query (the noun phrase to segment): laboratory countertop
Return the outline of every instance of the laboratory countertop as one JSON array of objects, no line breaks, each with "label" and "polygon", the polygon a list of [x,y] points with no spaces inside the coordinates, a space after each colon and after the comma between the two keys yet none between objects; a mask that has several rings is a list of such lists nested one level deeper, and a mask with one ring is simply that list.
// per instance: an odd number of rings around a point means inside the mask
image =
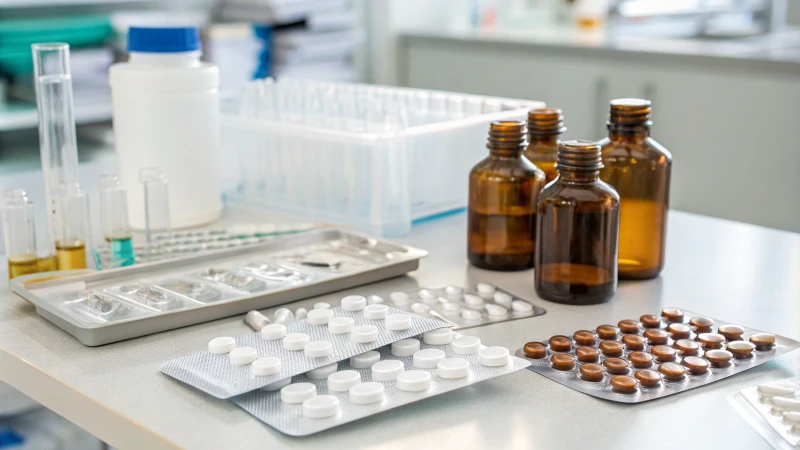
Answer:
[{"label": "laboratory countertop", "polygon": [[[635,405],[613,403],[576,392],[526,369],[310,436],[295,439],[274,431],[228,401],[214,399],[156,371],[164,361],[205,348],[211,338],[226,335],[236,336],[252,332],[238,316],[95,348],[88,348],[35,314],[33,307],[8,291],[0,292],[0,378],[117,448],[188,448],[192,449],[305,448],[546,448],[550,449],[617,448],[645,441],[648,449],[699,448],[769,448],[729,404],[728,397],[740,389],[762,383],[800,375],[800,351],[740,374],[682,394]],[[334,301],[348,294],[382,294],[424,286],[482,282],[492,282],[547,309],[543,316],[467,329],[462,333],[480,337],[485,344],[500,345],[516,350],[526,342],[659,311],[669,305],[800,339],[800,235],[678,212],[671,212],[666,270],[654,280],[621,283],[614,299],[607,304],[577,307],[554,304],[536,298],[531,271],[498,274],[469,267],[465,257],[466,215],[460,214],[417,225],[405,242],[431,251],[419,270],[407,276],[299,302],[289,307],[309,307],[316,301]]]}]

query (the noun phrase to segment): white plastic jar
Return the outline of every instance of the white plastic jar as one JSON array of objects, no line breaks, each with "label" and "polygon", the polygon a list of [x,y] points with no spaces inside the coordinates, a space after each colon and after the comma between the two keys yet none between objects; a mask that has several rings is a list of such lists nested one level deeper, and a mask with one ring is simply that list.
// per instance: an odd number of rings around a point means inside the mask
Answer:
[{"label": "white plastic jar", "polygon": [[169,182],[170,223],[173,228],[197,226],[216,220],[221,212],[218,145],[219,139],[219,69],[214,65],[199,61],[201,55],[199,33],[196,27],[168,28],[146,28],[130,27],[128,40],[129,62],[113,64],[109,71],[113,103],[113,120],[119,178],[128,192],[128,205],[131,227],[144,229],[144,191],[139,179],[139,169],[146,167],[157,167]]}]

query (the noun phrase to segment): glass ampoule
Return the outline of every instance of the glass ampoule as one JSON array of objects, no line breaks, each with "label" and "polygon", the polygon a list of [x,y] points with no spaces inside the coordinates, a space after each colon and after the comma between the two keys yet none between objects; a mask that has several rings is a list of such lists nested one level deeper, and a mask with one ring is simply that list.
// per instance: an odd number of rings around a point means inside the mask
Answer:
[{"label": "glass ampoule", "polygon": [[22,189],[12,189],[3,192],[0,198],[0,209],[3,227],[9,279],[19,276],[39,272],[37,254],[35,221],[33,204],[28,198],[27,193]]},{"label": "glass ampoule", "polygon": [[489,156],[477,164],[470,172],[469,185],[468,228],[468,259],[474,266],[491,270],[520,270],[533,267],[533,254],[535,246],[536,200],[545,183],[544,173],[522,155],[526,145],[526,124],[521,121],[502,121],[491,123],[487,145]]},{"label": "glass ampoule", "polygon": [[99,194],[102,231],[105,239],[111,250],[111,267],[128,266],[134,264],[135,258],[131,232],[128,218],[127,197],[127,192],[115,175],[105,175],[101,177]]},{"label": "glass ampoule", "polygon": [[66,183],[61,186],[57,206],[60,219],[60,226],[57,230],[56,241],[56,252],[59,270],[83,269],[87,267],[86,256],[86,248],[90,241],[89,210],[88,197],[78,183]]},{"label": "glass ampoule", "polygon": [[167,180],[158,168],[152,167],[140,168],[139,177],[144,189],[145,207],[145,235],[148,252],[148,258],[154,258],[159,255],[160,250],[156,237],[169,238],[171,233],[171,226],[169,196],[169,185]]},{"label": "glass ampoule", "polygon": [[556,168],[559,136],[568,129],[564,126],[564,118],[561,110],[552,108],[542,108],[528,111],[528,146],[523,154],[544,172],[547,184],[559,176]]},{"label": "glass ampoule", "polygon": [[666,230],[672,160],[670,152],[650,137],[651,121],[651,101],[639,99],[618,99],[611,102],[608,124],[609,137],[600,141],[604,167],[600,173],[601,179],[615,188],[620,197],[619,275],[621,279],[644,279],[658,276],[664,265]]},{"label": "glass ampoule", "polygon": [[535,263],[535,289],[541,298],[555,302],[578,305],[607,302],[614,295],[617,284],[617,255],[619,212],[619,197],[612,187],[599,179],[599,171],[603,167],[599,144],[588,141],[567,141],[559,144],[558,157],[559,176],[541,192],[538,204]]}]

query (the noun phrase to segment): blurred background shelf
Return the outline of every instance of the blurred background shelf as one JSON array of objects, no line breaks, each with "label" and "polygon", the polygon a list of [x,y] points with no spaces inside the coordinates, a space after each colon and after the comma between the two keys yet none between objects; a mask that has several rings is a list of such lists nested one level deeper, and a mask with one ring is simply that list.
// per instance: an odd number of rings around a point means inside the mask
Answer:
[{"label": "blurred background shelf", "polygon": [[107,5],[122,4],[152,3],[157,0],[0,0],[0,9],[7,8],[42,8],[53,7],[76,6]]},{"label": "blurred background shelf", "polygon": [[[38,127],[38,116],[35,104],[24,102],[12,102],[5,105],[0,105],[0,132],[19,130]],[[75,116],[77,124],[81,125],[107,121],[111,120],[112,112],[110,101],[105,103],[89,104],[76,104],[75,109]]]}]

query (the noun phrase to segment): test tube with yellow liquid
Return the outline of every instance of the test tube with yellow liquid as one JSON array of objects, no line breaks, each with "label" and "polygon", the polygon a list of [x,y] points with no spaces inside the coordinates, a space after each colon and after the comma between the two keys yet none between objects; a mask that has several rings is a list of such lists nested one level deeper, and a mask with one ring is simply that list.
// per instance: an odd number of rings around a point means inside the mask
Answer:
[{"label": "test tube with yellow liquid", "polygon": [[56,230],[56,253],[59,270],[83,269],[87,267],[86,254],[86,247],[89,242],[90,234],[88,197],[79,184],[73,183],[62,183],[57,203],[57,212],[59,226]]},{"label": "test tube with yellow liquid", "polygon": [[19,276],[39,272],[35,233],[36,235],[33,203],[28,198],[26,191],[22,189],[5,190],[0,197],[0,211],[2,215],[2,223],[3,227],[9,279]]}]

